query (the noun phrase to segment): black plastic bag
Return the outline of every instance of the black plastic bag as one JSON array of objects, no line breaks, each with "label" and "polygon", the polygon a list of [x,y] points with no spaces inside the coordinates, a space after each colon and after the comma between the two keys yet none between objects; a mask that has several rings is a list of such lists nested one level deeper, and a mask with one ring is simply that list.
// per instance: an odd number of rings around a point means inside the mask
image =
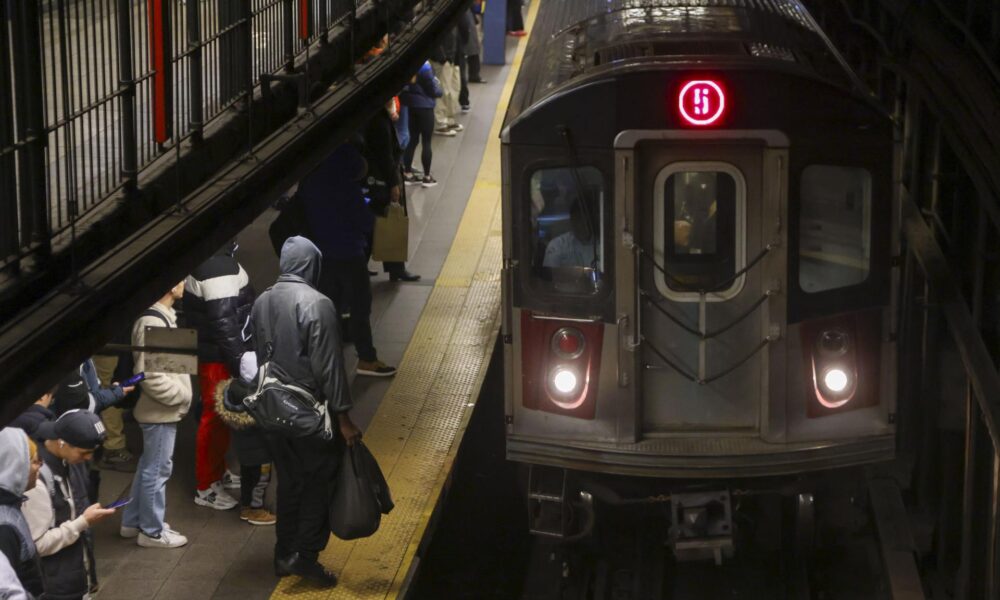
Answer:
[{"label": "black plastic bag", "polygon": [[330,528],[333,534],[342,539],[348,540],[371,536],[376,532],[380,524],[381,514],[388,514],[394,506],[388,486],[376,460],[364,444],[359,441],[351,447],[346,447],[343,453],[329,510]]}]

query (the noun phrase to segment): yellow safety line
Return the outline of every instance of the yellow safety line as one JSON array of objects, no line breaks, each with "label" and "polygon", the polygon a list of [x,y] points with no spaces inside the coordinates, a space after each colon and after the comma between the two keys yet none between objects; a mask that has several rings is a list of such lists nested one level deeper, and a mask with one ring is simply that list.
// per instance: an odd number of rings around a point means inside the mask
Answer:
[{"label": "yellow safety line", "polygon": [[[500,130],[528,39],[524,38],[519,44],[496,110],[478,175],[452,245],[392,383],[364,435],[365,443],[376,457],[388,481],[396,505],[391,514],[384,516],[379,531],[370,538],[348,542],[333,537],[319,560],[340,576],[340,584],[332,590],[320,590],[294,576],[283,578],[272,594],[272,600],[293,597],[300,599],[381,598],[398,596],[412,569],[417,550],[450,471],[484,377],[499,324],[501,262],[501,199]],[[540,0],[531,4],[527,23],[533,25]]]}]

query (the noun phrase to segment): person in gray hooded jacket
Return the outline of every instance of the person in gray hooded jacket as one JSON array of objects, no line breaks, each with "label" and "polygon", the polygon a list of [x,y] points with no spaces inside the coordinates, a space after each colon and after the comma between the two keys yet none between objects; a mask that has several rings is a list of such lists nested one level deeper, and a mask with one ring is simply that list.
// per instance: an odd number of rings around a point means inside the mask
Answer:
[{"label": "person in gray hooded jacket", "polygon": [[322,255],[313,243],[304,237],[296,236],[287,239],[282,247],[280,259],[280,276],[275,284],[257,298],[251,314],[257,357],[261,364],[270,361],[277,366],[283,380],[307,388],[316,398],[325,402],[329,412],[337,417],[339,434],[331,441],[314,438],[293,438],[271,433],[266,436],[278,473],[276,543],[274,561],[277,576],[296,574],[330,588],[336,584],[338,578],[318,563],[318,556],[329,540],[328,508],[332,484],[344,443],[351,446],[361,435],[349,416],[352,402],[338,329],[337,314],[332,301],[315,288],[320,280]]},{"label": "person in gray hooded jacket", "polygon": [[9,427],[0,430],[0,551],[11,565],[22,587],[33,597],[40,597],[43,593],[43,581],[37,551],[28,524],[21,510],[25,492],[35,486],[41,464],[34,444],[21,429]]}]

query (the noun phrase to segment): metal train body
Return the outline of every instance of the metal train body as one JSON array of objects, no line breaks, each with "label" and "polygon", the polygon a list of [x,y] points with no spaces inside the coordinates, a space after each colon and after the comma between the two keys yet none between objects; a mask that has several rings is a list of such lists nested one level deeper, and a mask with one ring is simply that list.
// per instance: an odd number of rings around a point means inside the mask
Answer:
[{"label": "metal train body", "polygon": [[791,475],[888,459],[893,456],[896,358],[892,256],[897,253],[898,216],[892,200],[893,144],[891,122],[876,106],[802,6],[795,0],[716,0],[707,2],[656,0],[542,0],[503,128],[504,316],[507,455],[510,460],[564,471],[674,479]]}]

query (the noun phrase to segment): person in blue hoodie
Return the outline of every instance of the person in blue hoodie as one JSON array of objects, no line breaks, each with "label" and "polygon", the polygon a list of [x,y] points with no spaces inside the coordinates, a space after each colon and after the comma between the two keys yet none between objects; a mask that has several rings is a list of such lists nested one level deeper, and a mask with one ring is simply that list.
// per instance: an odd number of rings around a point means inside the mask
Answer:
[{"label": "person in blue hoodie", "polygon": [[[399,96],[401,104],[407,108],[409,123],[409,142],[404,151],[404,181],[408,184],[420,183],[424,187],[431,187],[438,184],[431,174],[432,152],[432,140],[435,128],[435,120],[434,111],[437,99],[443,95],[443,90],[429,62],[425,62],[414,78],[403,89]],[[424,175],[421,180],[415,177],[412,167],[417,145],[422,146],[421,157]]]},{"label": "person in blue hoodie", "polygon": [[374,227],[374,215],[368,207],[361,186],[367,172],[367,165],[358,147],[348,142],[340,146],[299,183],[298,193],[303,203],[313,242],[323,255],[323,268],[320,275],[319,290],[334,301],[339,314],[350,314],[348,329],[358,355],[357,374],[383,377],[395,375],[396,369],[379,360],[373,343],[370,322],[372,295],[368,269],[368,243]]}]

